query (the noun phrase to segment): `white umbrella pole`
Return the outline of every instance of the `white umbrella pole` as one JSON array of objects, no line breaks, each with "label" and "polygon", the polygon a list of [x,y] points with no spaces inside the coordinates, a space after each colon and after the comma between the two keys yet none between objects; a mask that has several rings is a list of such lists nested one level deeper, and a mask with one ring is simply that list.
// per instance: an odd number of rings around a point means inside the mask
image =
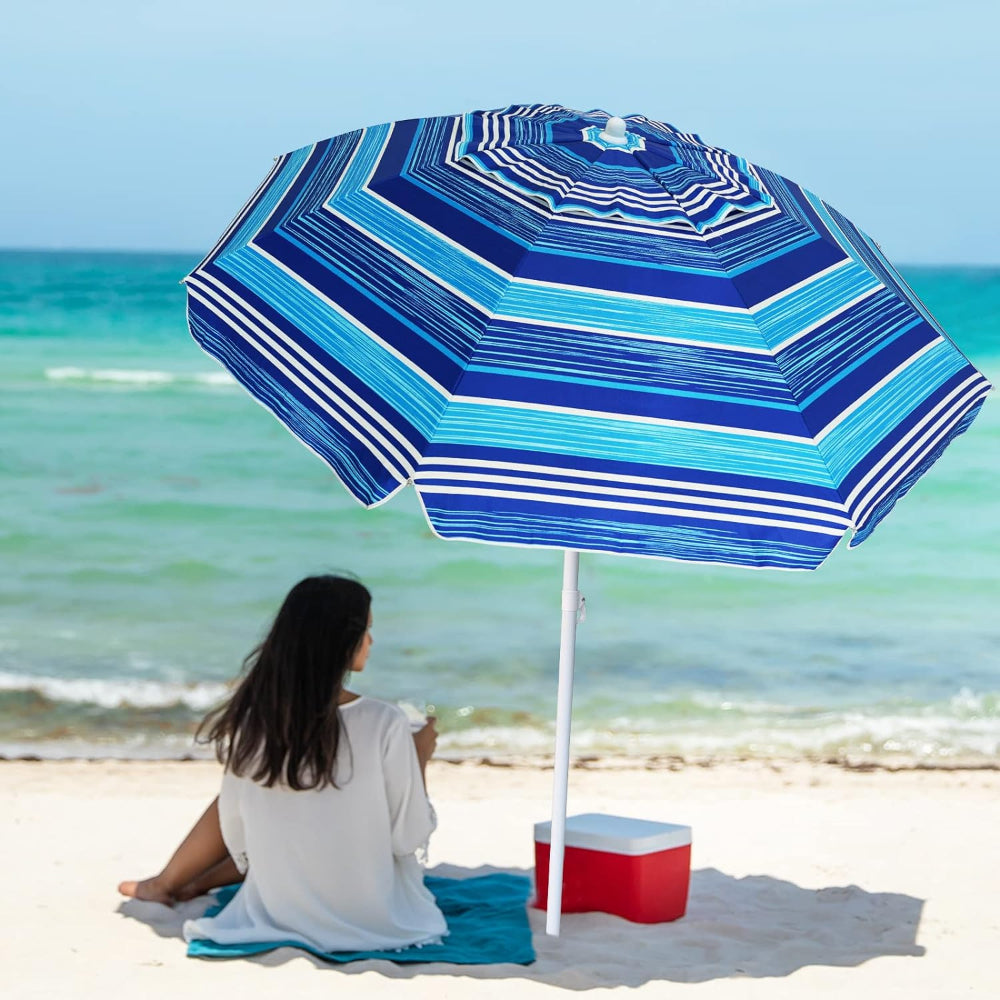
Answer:
[{"label": "white umbrella pole", "polygon": [[566,550],[564,554],[560,651],[556,725],[556,744],[554,766],[549,870],[546,909],[546,934],[556,936],[560,933],[569,760],[576,633],[580,603],[578,584],[579,552]]}]

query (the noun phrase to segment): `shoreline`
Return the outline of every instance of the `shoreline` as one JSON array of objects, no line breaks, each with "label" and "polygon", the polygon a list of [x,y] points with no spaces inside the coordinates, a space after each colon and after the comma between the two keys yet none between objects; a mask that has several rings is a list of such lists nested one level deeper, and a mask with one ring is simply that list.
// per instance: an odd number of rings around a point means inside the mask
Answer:
[{"label": "shoreline", "polygon": [[[570,758],[570,770],[575,771],[659,771],[675,772],[687,770],[762,768],[776,771],[797,767],[826,768],[849,772],[881,772],[890,773],[928,771],[945,773],[1000,772],[1000,758],[958,757],[951,759],[930,759],[904,756],[820,755],[691,755],[657,754],[643,755],[611,754],[605,755],[581,754]],[[162,755],[135,753],[126,748],[119,754],[81,749],[45,753],[26,748],[12,751],[0,746],[0,766],[15,763],[65,763],[216,764],[211,752]],[[471,752],[466,754],[436,754],[433,763],[444,766],[474,766],[493,769],[520,769],[534,771],[552,771],[553,755],[486,754]]]}]

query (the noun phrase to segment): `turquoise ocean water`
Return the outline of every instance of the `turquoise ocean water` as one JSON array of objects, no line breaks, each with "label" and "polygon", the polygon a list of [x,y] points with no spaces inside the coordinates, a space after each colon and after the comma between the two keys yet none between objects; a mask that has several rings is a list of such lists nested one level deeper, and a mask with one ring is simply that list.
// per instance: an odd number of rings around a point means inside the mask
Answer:
[{"label": "turquoise ocean water", "polygon": [[[191,732],[200,715],[220,697],[290,585],[310,571],[353,570],[375,593],[375,648],[359,689],[437,711],[445,755],[505,756],[546,753],[552,745],[561,576],[560,553],[445,542],[433,538],[411,493],[369,512],[355,505],[324,466],[227,377],[187,336],[180,278],[196,261],[187,256],[5,252],[0,264],[0,754],[182,756],[192,751]],[[1000,763],[1000,403],[992,397],[975,423],[861,548],[839,551],[816,573],[757,572],[615,557],[583,556],[580,573],[589,613],[579,635],[573,750],[584,754],[816,756]],[[1000,270],[903,269],[908,279],[960,347],[995,382],[1000,381]]]}]

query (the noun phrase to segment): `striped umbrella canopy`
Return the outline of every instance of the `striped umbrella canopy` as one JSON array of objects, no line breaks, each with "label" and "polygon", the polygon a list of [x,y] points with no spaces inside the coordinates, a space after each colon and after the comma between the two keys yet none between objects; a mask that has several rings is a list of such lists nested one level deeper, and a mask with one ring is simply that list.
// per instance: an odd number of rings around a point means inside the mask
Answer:
[{"label": "striped umbrella canopy", "polygon": [[989,385],[948,339],[872,241],[839,213],[795,183],[668,125],[635,115],[608,127],[608,114],[541,105],[397,122],[348,133],[283,155],[211,253],[188,278],[190,328],[197,341],[327,462],[358,501],[374,506],[412,481],[434,531],[444,538],[622,553],[759,567],[815,569],[848,531],[858,545],[974,416]]},{"label": "striped umbrella canopy", "polygon": [[[828,204],[782,176],[656,120],[533,105],[390,123],[347,133],[284,155],[187,283],[191,334],[299,438],[323,458],[359,502],[375,506],[412,482],[434,531],[444,538],[567,549],[560,677],[571,671],[576,612],[575,552],[600,551],[753,567],[815,569],[848,532],[858,545],[976,415],[990,386],[948,338],[871,239]],[[558,925],[562,833],[553,822],[549,901]],[[568,761],[568,685],[561,682],[556,780]]]}]

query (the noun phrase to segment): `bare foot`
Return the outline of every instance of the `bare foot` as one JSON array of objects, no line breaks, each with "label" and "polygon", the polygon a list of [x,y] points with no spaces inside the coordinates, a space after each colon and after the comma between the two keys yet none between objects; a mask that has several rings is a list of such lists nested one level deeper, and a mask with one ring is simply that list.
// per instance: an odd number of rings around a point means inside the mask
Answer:
[{"label": "bare foot", "polygon": [[147,901],[152,901],[168,905],[173,905],[175,897],[162,882],[159,876],[138,881],[124,881],[119,884],[118,891],[125,896]]},{"label": "bare foot", "polygon": [[196,879],[178,889],[177,889],[172,898],[176,902],[181,902],[190,900],[204,894],[206,890],[201,889]]}]

